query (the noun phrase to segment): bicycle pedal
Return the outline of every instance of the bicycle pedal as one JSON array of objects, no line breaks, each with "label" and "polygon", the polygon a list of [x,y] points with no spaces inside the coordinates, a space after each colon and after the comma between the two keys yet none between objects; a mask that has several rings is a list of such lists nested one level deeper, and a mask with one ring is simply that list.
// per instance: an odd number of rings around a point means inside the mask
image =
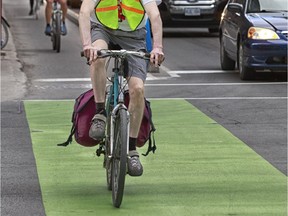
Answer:
[{"label": "bicycle pedal", "polygon": [[100,157],[102,153],[103,154],[105,155],[105,151],[102,146],[100,147],[96,150],[96,154],[99,158]]}]

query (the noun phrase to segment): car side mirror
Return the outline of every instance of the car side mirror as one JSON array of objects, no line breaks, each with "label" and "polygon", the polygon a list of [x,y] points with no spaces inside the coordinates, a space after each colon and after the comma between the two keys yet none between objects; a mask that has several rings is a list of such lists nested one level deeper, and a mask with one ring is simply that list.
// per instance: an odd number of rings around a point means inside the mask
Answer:
[{"label": "car side mirror", "polygon": [[243,6],[241,4],[235,3],[229,3],[227,6],[227,10],[231,12],[240,13],[242,13],[243,9]]}]

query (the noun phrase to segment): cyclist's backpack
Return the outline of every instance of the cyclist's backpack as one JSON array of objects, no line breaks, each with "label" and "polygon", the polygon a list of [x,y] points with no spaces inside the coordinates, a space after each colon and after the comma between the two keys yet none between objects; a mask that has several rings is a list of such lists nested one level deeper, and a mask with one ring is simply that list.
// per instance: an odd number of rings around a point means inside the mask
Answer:
[{"label": "cyclist's backpack", "polygon": [[[74,108],[72,116],[72,126],[69,137],[66,142],[57,145],[60,146],[65,146],[69,145],[72,141],[74,136],[75,141],[79,144],[86,147],[91,147],[95,146],[101,142],[90,138],[89,133],[92,118],[95,114],[96,106],[94,99],[93,88],[81,94],[79,97],[77,97],[75,101]],[[137,141],[137,146],[142,147],[149,139],[149,144],[147,152],[142,155],[147,156],[151,150],[154,154],[156,148],[154,136],[154,131],[156,130],[152,121],[152,112],[150,106],[150,102],[145,99],[145,107],[142,121]],[[127,90],[125,93],[125,104],[128,108],[129,102],[129,93]]]}]

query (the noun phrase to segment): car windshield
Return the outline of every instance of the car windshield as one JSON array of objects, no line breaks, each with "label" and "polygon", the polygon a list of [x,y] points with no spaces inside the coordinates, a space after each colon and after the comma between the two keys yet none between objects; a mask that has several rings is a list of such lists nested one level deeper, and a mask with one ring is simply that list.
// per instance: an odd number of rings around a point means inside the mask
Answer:
[{"label": "car windshield", "polygon": [[249,13],[268,12],[287,12],[288,8],[287,0],[250,0],[248,1],[248,5],[247,12]]}]

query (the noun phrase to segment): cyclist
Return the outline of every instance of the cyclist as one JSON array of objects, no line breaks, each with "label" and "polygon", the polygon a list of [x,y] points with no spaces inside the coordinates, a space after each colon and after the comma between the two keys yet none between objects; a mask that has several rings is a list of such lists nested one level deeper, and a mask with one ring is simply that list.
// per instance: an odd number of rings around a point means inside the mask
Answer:
[{"label": "cyclist", "polygon": [[[30,9],[29,14],[30,16],[34,15],[34,0],[30,0]],[[40,5],[43,5],[44,4],[43,0],[39,0]]]},{"label": "cyclist", "polygon": [[[52,35],[51,34],[51,28],[50,24],[52,13],[52,5],[54,0],[46,0],[47,4],[46,5],[45,12],[45,16],[47,25],[46,26],[45,31],[44,33],[48,36]],[[62,18],[61,29],[61,33],[62,35],[66,35],[67,33],[66,25],[65,24],[65,20],[67,12],[67,1],[65,0],[56,0],[60,3],[62,12]]]},{"label": "cyclist", "polygon": [[33,15],[34,13],[34,0],[30,0],[30,9],[29,16]]},{"label": "cyclist", "polygon": [[[120,1],[114,0],[83,0],[80,10],[79,19],[80,34],[82,42],[84,54],[89,59],[91,79],[95,98],[96,107],[95,116],[93,117],[89,135],[95,139],[102,139],[105,135],[106,118],[107,114],[105,108],[105,92],[106,82],[105,59],[97,58],[97,50],[108,48],[108,44],[118,44],[122,49],[131,50],[145,50],[146,46],[146,30],[145,26],[147,18],[149,17],[153,36],[153,46],[150,61],[157,66],[161,64],[164,58],[162,39],[162,22],[158,8],[155,0],[144,0],[136,1],[124,0]],[[147,74],[148,61],[135,57],[129,57],[128,84],[130,96],[130,101],[128,109],[130,114],[129,149],[128,174],[132,176],[140,176],[143,172],[143,168],[140,162],[138,153],[136,149],[136,143],[144,109],[144,84]]]}]

